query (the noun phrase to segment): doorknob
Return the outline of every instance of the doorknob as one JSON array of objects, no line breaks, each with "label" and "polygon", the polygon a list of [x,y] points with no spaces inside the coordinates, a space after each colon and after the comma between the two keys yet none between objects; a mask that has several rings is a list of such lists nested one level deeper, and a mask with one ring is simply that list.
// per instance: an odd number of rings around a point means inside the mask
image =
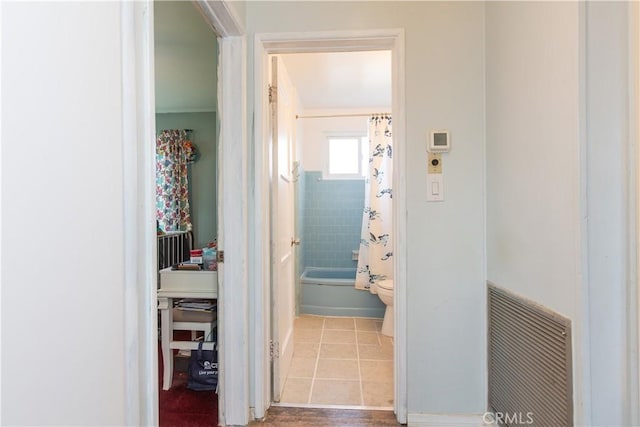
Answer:
[{"label": "doorknob", "polygon": [[300,245],[300,239],[294,238],[292,238],[291,241],[291,246],[298,245]]}]

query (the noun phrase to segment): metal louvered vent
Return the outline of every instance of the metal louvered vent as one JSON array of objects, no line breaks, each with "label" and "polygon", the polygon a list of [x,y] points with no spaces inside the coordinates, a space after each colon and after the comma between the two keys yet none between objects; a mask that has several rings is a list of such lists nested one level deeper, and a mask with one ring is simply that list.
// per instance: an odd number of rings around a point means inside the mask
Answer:
[{"label": "metal louvered vent", "polygon": [[571,321],[535,303],[516,296],[488,282],[488,327],[489,405],[496,415],[496,421],[500,424],[512,427],[520,425],[552,427],[573,426],[571,327]]}]

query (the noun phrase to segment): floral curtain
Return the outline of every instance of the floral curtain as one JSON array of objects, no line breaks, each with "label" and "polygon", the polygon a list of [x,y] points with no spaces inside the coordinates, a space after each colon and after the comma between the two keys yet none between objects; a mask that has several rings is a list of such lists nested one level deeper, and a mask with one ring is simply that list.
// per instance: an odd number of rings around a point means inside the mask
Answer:
[{"label": "floral curtain", "polygon": [[372,286],[378,281],[393,278],[392,193],[392,178],[393,172],[392,153],[392,121],[390,116],[384,115],[376,115],[369,120],[369,168],[365,183],[365,200],[355,288],[360,289],[367,289],[376,294],[376,286]]},{"label": "floral curtain", "polygon": [[188,163],[192,153],[192,144],[187,138],[187,132],[183,130],[163,130],[158,137],[156,145],[156,214],[160,230],[164,232],[191,230],[188,182]]}]

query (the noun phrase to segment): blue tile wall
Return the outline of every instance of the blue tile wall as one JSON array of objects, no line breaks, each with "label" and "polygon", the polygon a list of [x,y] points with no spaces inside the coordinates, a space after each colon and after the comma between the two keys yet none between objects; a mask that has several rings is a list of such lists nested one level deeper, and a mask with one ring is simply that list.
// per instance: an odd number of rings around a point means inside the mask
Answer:
[{"label": "blue tile wall", "polygon": [[306,241],[306,238],[304,224],[304,210],[306,197],[305,192],[306,175],[300,165],[299,170],[300,174],[296,183],[296,228],[296,237],[300,239],[302,245],[298,248],[297,255],[296,265],[298,278],[301,274],[305,266],[303,246]]},{"label": "blue tile wall", "polygon": [[[306,240],[304,225],[305,186],[305,175],[300,165],[299,170],[300,174],[296,183],[296,232],[295,236],[300,239],[301,243],[296,250],[296,268],[295,277],[298,278],[302,275],[305,266],[304,251],[304,247]],[[296,280],[295,290],[296,298],[296,314],[299,314],[300,304],[298,303],[301,299],[301,287],[299,281]]]},{"label": "blue tile wall", "polygon": [[315,171],[305,171],[304,175],[303,196],[299,199],[303,205],[302,214],[303,234],[304,232],[303,261],[305,266],[342,268],[347,267],[355,267],[357,262],[352,260],[352,251],[359,248],[362,213],[364,205],[364,180],[322,180],[322,173]]}]

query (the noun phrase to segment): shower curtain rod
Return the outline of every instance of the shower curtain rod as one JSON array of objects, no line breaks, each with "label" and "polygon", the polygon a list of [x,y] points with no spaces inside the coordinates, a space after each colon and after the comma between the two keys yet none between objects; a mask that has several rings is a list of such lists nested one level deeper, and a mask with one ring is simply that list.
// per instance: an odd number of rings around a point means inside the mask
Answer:
[{"label": "shower curtain rod", "polygon": [[371,113],[349,114],[345,114],[323,115],[310,115],[306,116],[302,115],[296,115],[296,119],[313,118],[327,118],[350,117],[364,117],[376,115],[392,115],[389,113],[381,112],[383,113]]}]

